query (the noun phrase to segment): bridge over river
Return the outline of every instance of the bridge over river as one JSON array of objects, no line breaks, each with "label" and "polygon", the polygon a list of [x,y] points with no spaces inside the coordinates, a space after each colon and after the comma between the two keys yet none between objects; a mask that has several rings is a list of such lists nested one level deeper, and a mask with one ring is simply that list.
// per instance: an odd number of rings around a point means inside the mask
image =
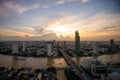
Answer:
[{"label": "bridge over river", "polygon": [[78,76],[79,76],[80,80],[93,80],[82,68],[79,64],[78,64],[69,56],[63,51],[65,50],[60,50],[66,61],[73,69]]}]

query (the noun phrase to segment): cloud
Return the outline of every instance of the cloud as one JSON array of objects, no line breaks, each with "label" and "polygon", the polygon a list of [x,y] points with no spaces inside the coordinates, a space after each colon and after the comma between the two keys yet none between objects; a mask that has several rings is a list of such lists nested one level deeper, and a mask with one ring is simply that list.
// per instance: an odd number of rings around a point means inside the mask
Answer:
[{"label": "cloud", "polygon": [[67,41],[74,40],[74,39],[70,37],[72,36],[66,36],[60,35],[59,39],[60,37],[60,40],[66,40]]},{"label": "cloud", "polygon": [[71,25],[76,17],[77,16],[74,16],[66,14],[62,14],[62,16],[60,13],[60,17],[56,18],[42,17],[38,18],[37,16],[37,21],[40,22],[44,23],[44,26],[41,28],[44,28],[44,31],[48,31],[56,33],[56,34],[59,38],[61,34],[62,36],[64,33],[64,36],[67,36],[73,33],[74,33],[73,26]]},{"label": "cloud", "polygon": [[[96,39],[99,35],[99,38],[103,39],[102,37],[109,36],[109,38],[112,36],[118,36],[118,32],[120,31],[120,26],[119,28],[120,24],[119,21],[120,21],[119,17],[120,15],[118,14],[112,14],[104,12],[100,12],[92,16],[85,18],[84,19],[85,15],[89,15],[86,13],[82,13],[75,15],[71,15],[67,13],[64,12],[64,14],[60,14],[60,17],[51,19],[51,18],[46,17],[42,18],[40,18],[40,20],[37,21],[41,21],[41,19],[43,23],[45,23],[45,28],[50,29],[52,28],[54,30],[53,28],[60,27],[64,27],[62,28],[70,31],[67,31],[63,32],[64,30],[61,32],[63,33],[59,32],[59,30],[54,31],[59,38],[61,38],[61,35],[65,37],[70,35],[70,36],[73,40],[74,36],[74,31],[78,29],[80,33],[82,39],[83,38],[85,37],[85,39],[88,37],[90,39],[91,39],[92,39],[92,37],[90,38],[90,35],[89,36],[86,35],[88,35],[89,32],[91,35],[95,35],[94,36],[94,39],[96,36]],[[56,28],[59,29],[63,29],[61,28]]]},{"label": "cloud", "polygon": [[86,3],[90,1],[91,0],[80,0],[84,3]]},{"label": "cloud", "polygon": [[29,41],[33,40],[31,41],[35,40],[34,41],[38,40],[36,41],[41,40],[47,40],[45,41],[54,40],[59,40],[59,39],[56,35],[55,33],[49,33],[51,34],[47,34],[40,36],[33,36],[25,37],[29,35],[21,36],[2,36],[0,37],[0,41],[7,41],[5,40],[10,41],[21,40],[22,41],[26,40],[28,41],[31,40]]},{"label": "cloud", "polygon": [[118,31],[119,32],[120,31],[120,27],[118,26],[113,26],[115,27],[111,26],[106,26],[106,27],[99,29],[98,33],[99,32],[103,32],[108,31]]},{"label": "cloud", "polygon": [[63,0],[59,0],[57,1],[56,1],[55,5],[58,5],[63,4],[67,1]]},{"label": "cloud", "polygon": [[61,38],[59,37],[54,33],[47,33],[49,34],[45,34],[41,36],[30,36],[26,35],[22,36],[0,36],[0,41],[19,41],[17,40],[22,41],[27,41],[25,40],[30,41],[38,41],[43,40],[48,41],[52,40],[50,41],[55,40],[59,40],[57,41],[64,40],[72,40],[70,36],[67,36],[65,37],[61,35],[62,37]]},{"label": "cloud", "polygon": [[[27,10],[27,8],[22,6],[23,5],[17,4],[16,4],[13,2],[4,2],[4,6],[12,10],[17,12],[22,13]],[[14,5],[14,6],[13,7],[13,5]]]},{"label": "cloud", "polygon": [[[35,18],[35,21],[42,23],[44,23],[45,27],[50,27],[59,26],[60,24],[63,25],[68,25],[68,24],[73,22],[78,16],[71,15],[67,13],[60,13],[58,16],[60,17],[51,17],[47,16],[39,17]],[[69,27],[70,27],[70,26],[69,25]]]},{"label": "cloud", "polygon": [[12,36],[10,37],[15,36],[26,36],[24,35],[32,36],[36,36],[36,34],[32,33],[31,33],[20,31],[9,29],[0,29],[0,34],[3,36]]},{"label": "cloud", "polygon": [[44,34],[45,28],[39,27],[32,27],[34,31],[33,32],[38,35],[42,34],[43,32]]},{"label": "cloud", "polygon": [[75,23],[76,27],[78,24],[78,30],[79,28],[80,32],[90,31],[97,32],[101,30],[102,29],[104,29],[105,32],[105,29],[103,28],[108,28],[113,27],[114,29],[119,27],[120,25],[119,20],[120,22],[120,19],[118,18],[120,15],[118,14],[113,14],[102,12],[99,13],[96,14],[96,15],[83,19],[81,19]]},{"label": "cloud", "polygon": [[[21,26],[13,28],[14,31],[13,32],[7,31],[1,32],[2,36],[4,36],[3,33],[7,35],[8,35],[7,32],[12,33],[12,35],[17,36],[22,36],[27,35],[31,38],[27,38],[30,39],[34,38],[35,39],[39,37],[40,41],[42,39],[50,39],[50,37],[46,36],[49,35],[49,36],[52,35],[53,33],[53,37],[51,36],[51,39],[56,38],[54,39],[65,40],[73,40],[74,38],[74,33],[77,28],[79,32],[82,40],[106,40],[112,38],[118,39],[120,32],[120,25],[119,21],[120,21],[119,17],[120,15],[118,14],[112,14],[104,12],[100,12],[92,16],[85,18],[82,16],[87,15],[87,13],[81,14],[71,15],[68,13],[60,14],[60,16],[56,18],[51,17],[53,18],[46,16],[48,17],[37,17],[37,20],[35,19],[37,21],[44,24],[42,25],[44,26],[38,26],[36,27],[35,25],[29,26]],[[62,32],[58,29],[65,29],[66,31],[63,30]],[[61,27],[62,28],[57,28],[57,27]],[[56,29],[53,29],[54,28]],[[15,32],[16,31],[18,32]]]},{"label": "cloud", "polygon": [[19,3],[14,2],[16,1],[13,1],[9,0],[11,1],[7,0],[3,0],[5,1],[1,1],[0,6],[1,4],[0,9],[0,15],[5,15],[6,14],[7,15],[8,14],[7,11],[13,11],[19,13],[24,13],[26,11],[38,8],[41,6],[38,4],[37,4],[26,6]]},{"label": "cloud", "polygon": [[27,38],[31,36],[27,35],[24,35],[24,37],[28,37]]},{"label": "cloud", "polygon": [[34,30],[39,33],[39,34],[43,32],[44,29],[43,28],[39,28]]},{"label": "cloud", "polygon": [[119,40],[120,40],[119,38],[120,36],[120,22],[119,24],[120,19],[118,18],[120,15],[118,14],[112,14],[103,12],[99,12],[101,13],[98,13],[95,15],[85,19],[79,20],[80,21],[76,22],[76,25],[78,25],[78,28],[82,39],[85,40],[89,40],[87,39],[92,40],[107,40],[111,38],[113,38]]},{"label": "cloud", "polygon": [[59,5],[72,2],[78,1],[80,0],[55,0],[57,1],[53,1],[55,2],[54,5]]},{"label": "cloud", "polygon": [[6,16],[7,14],[4,9],[5,8],[0,7],[0,16]]},{"label": "cloud", "polygon": [[17,25],[18,26],[14,25],[9,25],[10,27],[6,29],[0,29],[3,31],[8,30],[12,31],[11,30],[18,32],[20,32],[30,34],[34,34],[35,36],[34,29],[35,28],[32,28],[32,26],[27,25],[29,26],[25,26]]},{"label": "cloud", "polygon": [[81,40],[89,40],[96,41],[94,40],[99,41],[104,41],[102,40],[108,41],[110,39],[114,39],[118,41],[120,40],[120,34],[119,36],[120,32],[110,31],[106,31],[108,32],[95,32],[97,33],[93,32],[83,33],[81,36]]},{"label": "cloud", "polygon": [[64,4],[70,2],[79,1],[77,0],[53,0],[46,2],[48,1],[40,1],[36,2],[32,1],[29,2],[29,6],[27,2],[23,1],[22,2],[22,3],[18,1],[19,2],[15,1],[17,2],[10,0],[4,0],[0,2],[0,6],[1,4],[0,9],[0,15],[3,15],[7,13],[6,11],[10,10],[18,13],[24,13],[24,12],[38,8],[40,9],[43,8],[47,8],[52,6],[56,6]]}]

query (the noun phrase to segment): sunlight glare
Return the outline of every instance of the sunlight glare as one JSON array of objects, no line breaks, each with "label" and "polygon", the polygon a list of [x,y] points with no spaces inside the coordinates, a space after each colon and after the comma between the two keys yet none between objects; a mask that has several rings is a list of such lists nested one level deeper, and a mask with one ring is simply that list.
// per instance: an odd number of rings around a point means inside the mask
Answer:
[{"label": "sunlight glare", "polygon": [[65,27],[60,26],[56,26],[52,28],[53,31],[63,33],[67,32],[69,29]]}]

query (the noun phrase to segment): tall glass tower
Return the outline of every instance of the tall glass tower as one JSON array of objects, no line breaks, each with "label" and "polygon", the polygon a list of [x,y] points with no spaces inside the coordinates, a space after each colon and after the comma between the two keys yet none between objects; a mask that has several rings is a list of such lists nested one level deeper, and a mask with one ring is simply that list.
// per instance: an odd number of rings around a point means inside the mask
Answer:
[{"label": "tall glass tower", "polygon": [[75,52],[77,55],[80,50],[80,37],[78,31],[75,31]]}]

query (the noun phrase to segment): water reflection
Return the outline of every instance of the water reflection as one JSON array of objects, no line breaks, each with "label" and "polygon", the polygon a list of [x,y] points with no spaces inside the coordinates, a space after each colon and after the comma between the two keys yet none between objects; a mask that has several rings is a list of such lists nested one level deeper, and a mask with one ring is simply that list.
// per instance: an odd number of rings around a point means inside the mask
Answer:
[{"label": "water reflection", "polygon": [[47,58],[48,63],[47,61],[47,67],[52,67],[52,64],[55,64],[53,62],[53,58]]},{"label": "water reflection", "polygon": [[65,58],[53,58],[53,61],[52,66],[59,67],[63,67],[67,66],[67,64],[65,60],[63,59]]},{"label": "water reflection", "polygon": [[[10,68],[11,67],[16,67],[17,68],[24,67],[39,68],[45,68],[53,66],[58,67],[63,67],[67,66],[67,64],[64,59],[65,58],[38,58],[26,57],[21,57],[26,59],[24,60],[25,59],[22,60],[16,59],[20,57],[12,56],[0,55],[0,66],[5,66]],[[119,54],[104,55],[98,57],[100,60],[101,58],[102,63],[111,62],[115,63],[120,62],[120,54],[118,53]],[[74,58],[72,59],[78,63],[78,64],[82,64],[83,59],[87,59],[85,58],[89,59],[93,57],[77,57],[79,58]]]}]

